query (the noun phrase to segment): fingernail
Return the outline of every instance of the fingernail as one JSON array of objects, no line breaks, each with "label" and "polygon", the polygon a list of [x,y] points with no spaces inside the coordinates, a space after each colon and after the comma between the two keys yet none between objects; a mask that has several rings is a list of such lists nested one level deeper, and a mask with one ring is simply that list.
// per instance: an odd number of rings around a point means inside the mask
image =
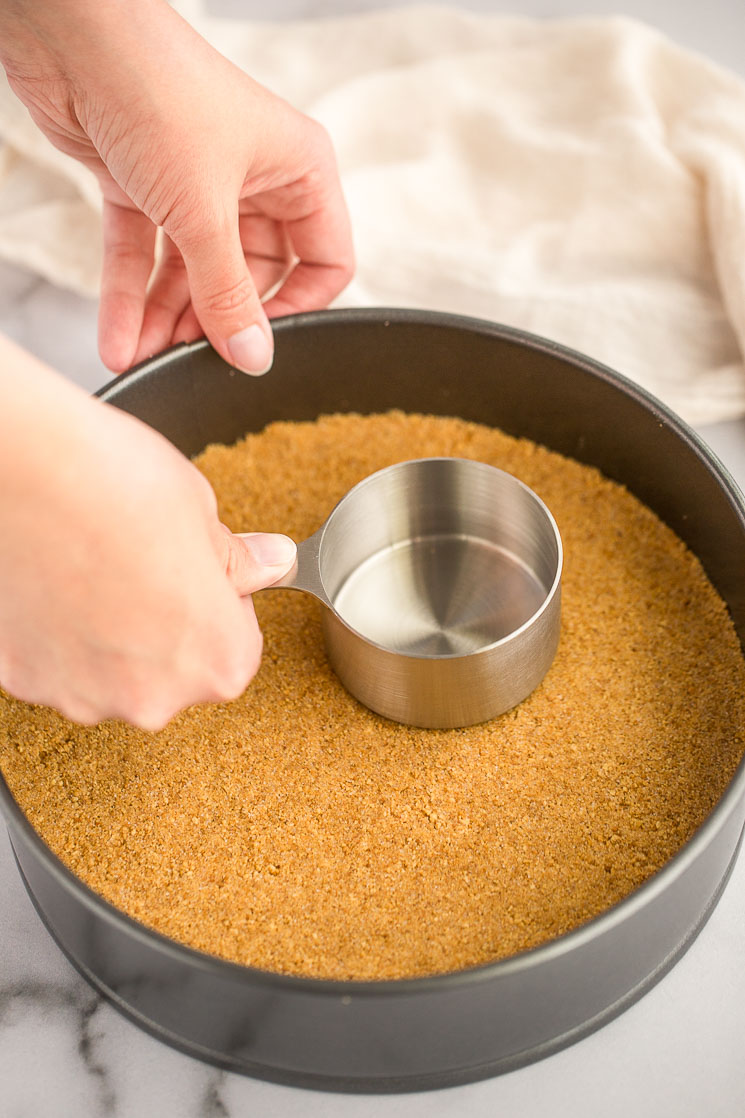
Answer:
[{"label": "fingernail", "polygon": [[228,341],[228,349],[232,363],[243,372],[256,376],[262,375],[269,371],[273,362],[273,349],[271,341],[259,324],[253,324],[232,336]]},{"label": "fingernail", "polygon": [[282,534],[256,533],[238,534],[251,550],[256,562],[262,566],[288,566],[294,561],[297,549],[294,540]]}]

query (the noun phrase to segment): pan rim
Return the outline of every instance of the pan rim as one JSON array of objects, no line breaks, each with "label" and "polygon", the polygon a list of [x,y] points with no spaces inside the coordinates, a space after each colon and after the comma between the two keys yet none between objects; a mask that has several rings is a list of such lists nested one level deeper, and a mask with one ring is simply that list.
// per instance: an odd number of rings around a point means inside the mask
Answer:
[{"label": "pan rim", "polygon": [[[663,866],[629,894],[587,922],[537,946],[508,957],[461,970],[414,977],[372,980],[318,978],[265,970],[212,955],[174,940],[138,921],[98,894],[61,861],[27,819],[0,771],[0,808],[11,831],[16,827],[50,874],[88,909],[129,936],[192,966],[243,982],[328,997],[374,998],[443,992],[512,976],[571,953],[623,924],[669,888],[708,847],[730,819],[745,791],[745,760],[743,756],[719,801],[692,835]],[[725,466],[695,431],[652,394],[615,370],[562,344],[519,329],[468,316],[414,309],[377,307],[311,311],[274,320],[274,331],[279,334],[299,326],[338,323],[415,324],[463,329],[513,342],[536,352],[560,358],[593,375],[634,400],[689,447],[715,477],[745,530],[745,497]],[[138,379],[187,352],[193,354],[210,348],[205,340],[178,345],[142,363],[103,386],[93,395],[108,404],[120,386]]]}]

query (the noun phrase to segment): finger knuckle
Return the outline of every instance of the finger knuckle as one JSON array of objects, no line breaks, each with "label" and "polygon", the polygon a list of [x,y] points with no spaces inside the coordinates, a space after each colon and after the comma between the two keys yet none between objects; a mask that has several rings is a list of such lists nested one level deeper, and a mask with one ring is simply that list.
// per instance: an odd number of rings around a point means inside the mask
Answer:
[{"label": "finger knuckle", "polygon": [[149,732],[157,732],[165,728],[175,714],[177,710],[170,710],[167,712],[161,709],[155,708],[154,709],[141,711],[131,719],[133,725],[142,730]]},{"label": "finger knuckle", "polygon": [[223,543],[228,545],[225,557],[225,575],[228,581],[232,586],[239,587],[248,563],[247,553],[245,548],[235,546],[232,542],[229,530],[222,523],[220,527],[225,534]]},{"label": "finger knuckle", "polygon": [[89,704],[78,700],[65,699],[55,705],[61,714],[70,721],[83,726],[93,726],[104,720],[106,716],[103,710],[98,710]]},{"label": "finger knuckle", "polygon": [[143,693],[137,698],[125,704],[120,715],[125,721],[142,730],[156,732],[164,728],[180,709],[187,704],[178,702],[171,698],[167,699],[161,695],[154,696],[150,694]]},{"label": "finger knuckle", "polygon": [[22,672],[19,671],[15,663],[11,657],[7,655],[3,655],[0,659],[0,686],[9,694],[23,701],[29,701],[26,696],[27,684]]},{"label": "finger knuckle", "polygon": [[63,683],[51,686],[29,676],[28,672],[11,658],[7,656],[0,666],[0,686],[10,695],[22,702],[34,705],[51,707],[69,721],[86,726],[96,725],[104,716],[104,712],[93,703],[70,693],[70,688]]},{"label": "finger knuckle", "polygon": [[219,287],[209,292],[204,299],[204,309],[210,314],[228,314],[245,308],[246,304],[254,302],[256,297],[249,275],[243,275],[227,286]]},{"label": "finger knuckle", "polygon": [[354,277],[356,264],[354,257],[350,255],[350,258],[342,261],[338,266],[339,282],[342,288],[346,286]]},{"label": "finger knuckle", "polygon": [[308,139],[313,149],[319,157],[325,160],[329,158],[335,159],[334,147],[330,134],[324,125],[319,121],[311,117],[305,118]]},{"label": "finger knuckle", "polygon": [[171,277],[180,277],[186,272],[186,267],[184,259],[182,255],[179,251],[173,251],[163,255],[160,264],[160,269],[162,273]]},{"label": "finger knuckle", "polygon": [[204,200],[200,191],[194,188],[194,179],[186,179],[179,187],[170,181],[157,181],[141,202],[140,207],[151,219],[179,248],[186,241],[203,239],[207,234],[194,220],[194,215],[198,214],[204,209]]},{"label": "finger knuckle", "polygon": [[242,655],[231,657],[230,662],[225,664],[219,674],[216,689],[219,701],[232,701],[240,697],[259,670],[262,652],[262,642],[260,637],[259,640],[247,648]]},{"label": "finger knuckle", "polygon": [[167,686],[168,680],[156,672],[154,675],[146,674],[139,665],[123,672],[120,675],[115,697],[109,715],[142,730],[155,731],[162,729],[181,706],[175,701],[173,690]]},{"label": "finger knuckle", "polygon": [[120,268],[127,268],[133,265],[139,265],[145,256],[142,246],[138,243],[122,240],[118,240],[109,243],[106,247],[106,253],[109,264],[114,264]]}]

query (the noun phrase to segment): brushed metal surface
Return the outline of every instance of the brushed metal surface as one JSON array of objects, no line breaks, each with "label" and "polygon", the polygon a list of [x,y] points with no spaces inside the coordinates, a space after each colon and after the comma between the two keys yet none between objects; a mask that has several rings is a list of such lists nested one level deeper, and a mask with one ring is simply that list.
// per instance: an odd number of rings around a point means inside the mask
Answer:
[{"label": "brushed metal surface", "polygon": [[343,584],[335,599],[335,609],[350,626],[382,646],[407,655],[432,656],[467,655],[509,635],[530,619],[543,603],[547,591],[530,568],[518,556],[479,537],[447,534],[422,537],[389,545],[369,557]]},{"label": "brushed metal surface", "polygon": [[274,586],[303,590],[317,596],[325,608],[324,633],[330,662],[348,690],[372,710],[397,721],[432,728],[464,726],[497,716],[523,700],[540,683],[554,658],[559,638],[562,545],[554,518],[538,496],[513,476],[481,462],[455,458],[430,458],[398,463],[364,479],[341,500],[320,530],[299,546],[296,568]]}]

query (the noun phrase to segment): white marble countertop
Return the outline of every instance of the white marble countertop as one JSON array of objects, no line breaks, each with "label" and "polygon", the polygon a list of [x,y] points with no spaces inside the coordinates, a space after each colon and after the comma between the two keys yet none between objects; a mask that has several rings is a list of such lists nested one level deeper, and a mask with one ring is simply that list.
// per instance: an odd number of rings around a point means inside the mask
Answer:
[{"label": "white marble countertop", "polygon": [[[499,1078],[460,1088],[414,1095],[371,1097],[333,1095],[271,1085],[214,1069],[169,1048],[139,1030],[93,992],[61,954],[38,919],[20,881],[6,835],[0,832],[0,1118],[150,1118],[236,1118],[250,1116],[341,1118],[435,1118],[464,1115],[533,1118],[629,1118],[733,1118],[745,1114],[745,859],[741,857],[717,908],[689,951],[654,989],[620,1017],[576,1045],[541,1062]],[[96,354],[96,305],[59,290],[18,269],[0,265],[0,328],[92,391],[109,379]],[[734,67],[744,40],[732,34],[731,17],[743,23],[739,0],[719,0],[701,8],[660,0],[654,5],[626,2],[623,10],[652,22]],[[745,489],[745,420],[715,426],[701,432]],[[287,15],[303,15],[319,11],[358,10],[373,3],[333,1],[324,3],[287,3]],[[569,0],[549,4],[535,0],[519,9],[537,15],[568,14],[580,8]],[[235,0],[215,0],[214,10],[256,16],[259,5]],[[583,8],[605,13],[616,5],[596,2]],[[486,10],[498,6],[473,0],[469,6]]]}]

